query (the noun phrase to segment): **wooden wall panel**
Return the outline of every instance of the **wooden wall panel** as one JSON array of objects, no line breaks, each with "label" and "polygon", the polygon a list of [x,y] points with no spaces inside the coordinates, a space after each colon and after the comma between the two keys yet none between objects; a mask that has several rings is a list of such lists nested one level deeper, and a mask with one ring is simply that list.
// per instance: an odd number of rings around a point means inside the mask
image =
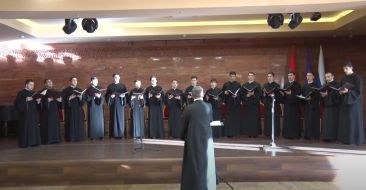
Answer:
[{"label": "wooden wall panel", "polygon": [[[342,38],[274,38],[270,39],[254,38],[232,39],[193,40],[163,41],[120,42],[98,43],[48,44],[54,49],[50,50],[39,50],[35,51],[23,50],[10,54],[0,62],[0,104],[11,104],[15,98],[16,92],[23,88],[25,78],[33,78],[36,82],[36,89],[41,89],[44,78],[52,79],[56,88],[61,89],[68,86],[68,77],[77,76],[79,80],[79,85],[84,88],[88,86],[90,75],[99,76],[101,85],[105,87],[112,81],[112,73],[116,72],[121,74],[123,83],[127,85],[129,89],[133,87],[134,79],[142,79],[145,88],[149,83],[148,79],[151,74],[158,75],[158,82],[167,90],[170,86],[170,81],[177,78],[180,82],[180,88],[185,88],[189,85],[190,75],[198,75],[201,86],[208,88],[210,78],[217,78],[220,86],[227,80],[229,71],[233,70],[237,71],[239,82],[245,82],[248,71],[254,71],[257,75],[257,80],[261,83],[265,82],[265,73],[273,70],[276,74],[276,80],[281,83],[282,79],[286,77],[289,60],[290,46],[296,46],[297,69],[300,83],[304,81],[304,71],[306,60],[306,49],[310,48],[313,71],[317,71],[317,66],[319,50],[319,45],[323,46],[326,70],[334,72],[338,81],[343,75],[341,65],[348,60],[352,60],[355,66],[356,72],[362,76],[365,82],[366,68],[364,62],[366,58],[366,37]],[[64,64],[57,63],[53,57],[47,57],[48,53],[59,53]],[[80,56],[79,60],[74,61],[69,57],[68,52]],[[1,49],[1,55],[5,55],[8,51]],[[150,58],[160,58],[158,62]],[[21,56],[22,61],[15,62]],[[203,59],[194,59],[199,56]],[[39,59],[41,56],[46,59]]]}]

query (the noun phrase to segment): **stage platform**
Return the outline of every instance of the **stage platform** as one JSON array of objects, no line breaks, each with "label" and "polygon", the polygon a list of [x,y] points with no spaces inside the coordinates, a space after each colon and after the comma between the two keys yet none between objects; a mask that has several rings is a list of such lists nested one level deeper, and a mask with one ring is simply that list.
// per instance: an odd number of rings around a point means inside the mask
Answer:
[{"label": "stage platform", "polygon": [[[159,140],[148,139],[144,140],[144,150],[133,151],[135,147],[140,147],[139,141],[129,140],[105,140],[87,141],[76,143],[65,143],[22,149],[18,148],[15,139],[0,139],[0,187],[23,186],[83,185],[101,185],[106,184],[110,185],[127,184],[174,184],[179,183],[180,179],[183,150],[183,142],[171,139]],[[240,138],[228,139],[227,138],[215,140],[215,148],[217,171],[218,175],[229,182],[314,181],[322,181],[342,183],[349,183],[356,182],[361,183],[365,182],[364,174],[366,170],[366,145],[358,146],[352,146],[315,141],[299,140],[277,140],[277,145],[283,148],[275,151],[264,151],[263,146],[269,144],[269,140],[258,138]]]}]

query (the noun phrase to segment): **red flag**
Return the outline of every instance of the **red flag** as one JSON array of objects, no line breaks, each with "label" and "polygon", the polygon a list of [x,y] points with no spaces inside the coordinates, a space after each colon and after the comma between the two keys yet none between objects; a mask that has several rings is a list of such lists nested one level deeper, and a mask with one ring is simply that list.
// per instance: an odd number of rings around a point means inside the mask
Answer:
[{"label": "red flag", "polygon": [[293,45],[290,50],[290,59],[289,68],[289,72],[291,72],[295,73],[295,76],[297,76],[296,69],[296,55],[295,48]]}]

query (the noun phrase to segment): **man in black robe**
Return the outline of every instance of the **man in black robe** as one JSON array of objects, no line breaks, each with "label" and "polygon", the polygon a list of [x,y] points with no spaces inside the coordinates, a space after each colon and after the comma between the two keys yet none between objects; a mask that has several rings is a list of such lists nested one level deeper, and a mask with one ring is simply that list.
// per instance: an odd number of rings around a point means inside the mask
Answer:
[{"label": "man in black robe", "polygon": [[144,138],[145,125],[144,110],[145,104],[144,93],[144,89],[141,88],[141,80],[136,80],[135,83],[135,88],[131,90],[130,95],[130,99],[129,103],[131,108],[131,134],[132,138]]},{"label": "man in black robe", "polygon": [[264,105],[265,112],[264,119],[264,135],[268,136],[269,138],[272,134],[272,116],[273,98],[275,98],[274,117],[274,136],[278,138],[280,135],[280,117],[281,109],[280,104],[282,101],[282,96],[279,90],[280,89],[280,85],[274,81],[274,76],[276,75],[272,72],[268,72],[270,73],[267,73],[267,79],[268,83],[264,84],[263,87],[263,96],[262,101]]},{"label": "man in black robe", "polygon": [[37,146],[41,144],[41,140],[39,124],[38,115],[38,105],[41,101],[40,97],[36,97],[33,90],[34,86],[34,81],[28,79],[25,84],[25,88],[18,93],[15,102],[15,107],[19,114],[18,127],[18,137],[19,147],[24,148],[31,146]]},{"label": "man in black robe", "polygon": [[125,105],[127,104],[126,97],[127,93],[127,89],[125,85],[121,83],[120,82],[120,75],[115,73],[111,76],[113,76],[114,83],[110,84],[107,88],[107,93],[106,91],[105,98],[107,103],[110,109],[109,130],[109,136],[112,138],[120,139],[124,138],[125,128]]},{"label": "man in black robe", "polygon": [[201,86],[197,86],[192,89],[192,96],[195,102],[191,104],[184,110],[181,121],[182,125],[182,132],[181,139],[185,141],[183,160],[181,182],[181,190],[216,190],[216,174],[215,163],[214,148],[210,123],[212,120],[212,110],[211,106],[203,101],[203,90]]},{"label": "man in black robe", "polygon": [[178,88],[178,81],[176,80],[172,80],[171,86],[172,88],[165,93],[165,104],[169,111],[168,121],[170,132],[170,136],[174,138],[179,138],[181,133],[180,119],[181,117],[183,105],[182,99],[183,91],[179,89]]},{"label": "man in black robe", "polygon": [[363,86],[361,77],[353,72],[353,66],[351,62],[348,62],[343,68],[346,75],[341,81],[341,87],[340,91],[341,97],[341,101],[339,118],[339,122],[338,141],[345,144],[360,145],[364,143],[364,138],[363,115],[363,110],[362,108],[363,104],[362,100],[363,96],[362,90]]},{"label": "man in black robe", "polygon": [[44,80],[45,88],[40,91],[45,92],[45,94],[42,98],[40,108],[41,106],[41,136],[42,144],[51,144],[60,143],[62,140],[60,122],[60,112],[62,109],[62,101],[61,92],[59,92],[53,89],[53,84],[52,80],[48,79]]},{"label": "man in black robe", "polygon": [[[217,87],[217,81],[216,79],[212,79],[210,82],[210,87],[206,92],[204,98],[205,96],[205,102],[207,102],[211,104],[213,112],[213,120],[216,121],[222,121],[221,110],[223,93],[221,89]],[[213,137],[215,138],[219,138],[223,136],[224,131],[222,126],[214,126],[212,129]]]},{"label": "man in black robe", "polygon": [[157,85],[157,80],[156,76],[152,76],[151,78],[150,76],[151,86],[147,87],[145,93],[146,104],[148,107],[148,119],[149,137],[154,138],[163,138],[165,135],[163,123],[163,109],[164,99],[163,101],[164,93],[162,87]]},{"label": "man in black robe", "polygon": [[241,89],[241,85],[240,83],[236,81],[236,72],[232,71],[229,74],[229,81],[224,84],[222,90],[224,92],[223,99],[223,103],[226,107],[226,110],[224,124],[224,133],[226,137],[230,137],[239,136],[240,134],[240,122],[241,124],[240,115],[240,111],[241,101],[240,97]]},{"label": "man in black robe", "polygon": [[248,82],[244,83],[242,86],[243,91],[242,98],[244,106],[243,122],[243,126],[241,132],[242,135],[246,135],[250,137],[256,137],[262,133],[260,118],[260,105],[261,95],[262,93],[260,84],[255,81],[255,73],[253,72],[249,72],[248,75]]},{"label": "man in black robe", "polygon": [[297,96],[301,94],[301,85],[294,79],[296,78],[295,73],[289,71],[288,76],[288,82],[285,84],[283,89],[281,89],[281,94],[283,95],[284,109],[283,127],[282,132],[283,137],[287,139],[299,139],[301,136],[301,131],[300,108],[301,106],[299,98]]},{"label": "man in black robe", "polygon": [[88,112],[88,135],[91,140],[97,139],[97,138],[101,140],[104,138],[104,114],[103,109],[104,99],[102,95],[102,91],[105,90],[100,86],[98,86],[98,78],[94,76],[92,77],[91,78],[91,86],[87,88],[86,92],[85,93],[85,101],[87,102]]},{"label": "man in black robe", "polygon": [[80,141],[84,140],[85,136],[84,115],[83,107],[84,103],[83,96],[83,90],[77,87],[77,78],[75,77],[71,77],[70,80],[70,86],[66,88],[62,91],[64,107],[65,127],[65,140],[68,141]]},{"label": "man in black robe", "polygon": [[320,136],[320,108],[319,110],[320,96],[319,87],[314,81],[314,77],[313,73],[309,72],[308,72],[306,76],[307,80],[307,84],[304,84],[302,91],[303,102],[304,108],[304,116],[305,132],[304,137],[305,139],[314,140],[319,140]]},{"label": "man in black robe", "polygon": [[324,90],[320,91],[321,97],[321,103],[324,109],[323,108],[322,125],[322,139],[325,141],[335,141],[337,138],[337,134],[339,122],[339,114],[340,96],[339,92],[337,90],[340,86],[339,82],[334,81],[334,75],[329,72],[325,74],[325,78],[327,83],[325,85]]},{"label": "man in black robe", "polygon": [[198,77],[196,76],[191,76],[191,84],[190,86],[186,88],[185,93],[184,105],[186,106],[192,103],[193,103],[192,92],[193,87],[196,86],[197,86],[198,81]]}]

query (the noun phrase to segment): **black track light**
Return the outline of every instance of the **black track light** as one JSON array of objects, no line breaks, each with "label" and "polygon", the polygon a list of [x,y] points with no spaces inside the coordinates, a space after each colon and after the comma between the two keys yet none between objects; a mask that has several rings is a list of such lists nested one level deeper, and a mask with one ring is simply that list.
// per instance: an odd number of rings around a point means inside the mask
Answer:
[{"label": "black track light", "polygon": [[314,12],[310,19],[311,21],[315,21],[319,20],[322,16],[320,12]]},{"label": "black track light", "polygon": [[84,18],[82,21],[82,28],[89,33],[93,33],[98,27],[98,22],[96,18]]},{"label": "black track light", "polygon": [[272,27],[273,29],[277,29],[281,26],[283,25],[284,20],[284,16],[281,14],[269,14],[268,17],[267,21],[268,25]]},{"label": "black track light", "polygon": [[291,19],[288,25],[289,28],[293,29],[300,25],[301,24],[303,19],[300,13],[295,13],[291,14]]},{"label": "black track light", "polygon": [[63,30],[67,35],[68,33],[68,35],[72,33],[77,29],[77,25],[73,19],[65,19],[65,24],[63,28]]}]

